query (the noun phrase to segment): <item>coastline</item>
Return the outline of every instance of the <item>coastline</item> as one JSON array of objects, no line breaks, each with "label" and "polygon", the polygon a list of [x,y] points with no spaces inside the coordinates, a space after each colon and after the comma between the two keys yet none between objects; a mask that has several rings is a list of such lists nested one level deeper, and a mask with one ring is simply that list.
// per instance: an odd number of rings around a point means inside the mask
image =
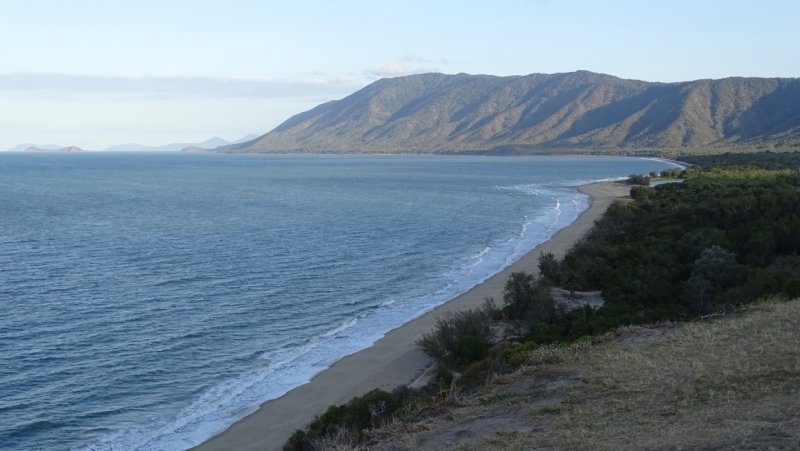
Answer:
[{"label": "coastline", "polygon": [[473,288],[415,319],[389,332],[370,347],[345,357],[317,375],[309,382],[293,389],[279,398],[265,402],[259,409],[193,449],[202,450],[279,450],[294,430],[304,427],[331,405],[342,404],[375,388],[391,390],[400,385],[411,383],[426,371],[432,361],[416,347],[415,342],[423,333],[432,329],[437,319],[446,312],[478,307],[486,297],[493,297],[499,302],[502,298],[502,291],[509,274],[519,271],[535,271],[540,253],[551,252],[559,258],[586,233],[614,200],[628,194],[629,186],[615,181],[592,183],[578,187],[579,191],[590,196],[590,206],[573,222],[509,266]]}]

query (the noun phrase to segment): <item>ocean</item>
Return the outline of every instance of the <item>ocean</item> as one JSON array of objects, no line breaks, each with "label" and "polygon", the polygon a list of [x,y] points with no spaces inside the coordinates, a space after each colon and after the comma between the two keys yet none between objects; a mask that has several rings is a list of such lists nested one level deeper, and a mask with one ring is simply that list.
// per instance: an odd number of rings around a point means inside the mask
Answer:
[{"label": "ocean", "polygon": [[90,450],[183,449],[200,443],[270,400],[307,381],[339,358],[369,346],[386,332],[431,309],[491,276],[574,220],[589,204],[576,185],[673,167],[664,161],[618,157],[569,157],[242,155],[158,153],[122,153],[48,154],[0,153],[0,450],[79,449]]}]

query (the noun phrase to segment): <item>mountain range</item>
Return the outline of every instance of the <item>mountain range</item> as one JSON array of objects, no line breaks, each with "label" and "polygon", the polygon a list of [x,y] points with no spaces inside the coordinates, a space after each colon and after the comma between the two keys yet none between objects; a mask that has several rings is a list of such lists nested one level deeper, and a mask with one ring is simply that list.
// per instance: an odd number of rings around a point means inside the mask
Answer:
[{"label": "mountain range", "polygon": [[222,138],[216,136],[199,143],[171,143],[163,145],[153,146],[148,146],[137,143],[131,143],[115,145],[103,149],[103,151],[179,151],[187,147],[192,146],[211,148],[231,144],[230,142]]},{"label": "mountain range", "polygon": [[30,146],[24,149],[24,152],[85,152],[85,150],[80,148],[76,146],[58,147],[52,147],[49,145],[40,147],[34,146]]},{"label": "mountain range", "polygon": [[[189,148],[193,150],[212,149],[217,147],[245,142],[258,137],[258,135],[252,134],[235,141],[229,141],[216,136],[199,143],[172,143],[163,145],[149,146],[136,143],[132,143],[113,145],[100,150],[103,151],[180,151]],[[79,149],[74,146],[67,146],[55,144],[39,145],[31,143],[24,143],[13,147],[10,151],[48,152],[71,151],[66,149]]]},{"label": "mountain range", "polygon": [[290,118],[268,133],[252,140],[215,149],[222,152],[409,153],[481,152],[513,153],[554,152],[564,150],[615,152],[654,151],[683,151],[687,149],[800,149],[800,78],[733,78],[668,83],[637,81],[584,71],[568,73],[515,76],[421,74],[379,80],[342,99],[325,103]]},{"label": "mountain range", "polygon": [[32,148],[38,149],[40,151],[55,151],[67,147],[62,145],[56,144],[43,144],[25,143],[21,143],[8,150],[14,152],[18,152],[25,151]]},{"label": "mountain range", "polygon": [[198,149],[212,149],[217,147],[240,143],[251,140],[259,135],[251,134],[235,141],[229,141],[223,138],[216,136],[198,143],[173,143],[156,146],[148,146],[136,143],[113,145],[102,150],[104,151],[180,151],[187,148]]}]

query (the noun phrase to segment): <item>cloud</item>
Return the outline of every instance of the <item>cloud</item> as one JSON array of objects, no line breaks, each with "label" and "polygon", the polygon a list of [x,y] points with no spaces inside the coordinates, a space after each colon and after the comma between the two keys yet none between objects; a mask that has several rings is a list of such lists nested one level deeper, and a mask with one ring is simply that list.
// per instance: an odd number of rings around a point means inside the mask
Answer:
[{"label": "cloud", "polygon": [[373,68],[367,70],[367,74],[379,77],[392,77],[408,75],[410,72],[404,63],[398,61],[386,64]]},{"label": "cloud", "polygon": [[437,60],[411,55],[405,55],[397,60],[380,66],[367,69],[365,72],[368,76],[373,78],[394,77],[423,73],[436,72],[441,71],[435,64],[447,64],[447,60],[443,58]]},{"label": "cloud", "polygon": [[422,57],[410,54],[407,54],[400,59],[400,60],[406,63],[409,63],[417,65],[421,64],[425,65],[440,64],[446,65],[450,62],[445,58],[440,58],[434,59]]},{"label": "cloud", "polygon": [[267,98],[284,98],[318,96],[337,96],[346,94],[358,88],[351,81],[339,79],[317,81],[301,80],[287,80],[251,77],[131,77],[39,73],[35,74],[0,74],[0,89],[33,92],[92,93],[130,94],[152,98],[191,97],[210,97],[233,98],[244,97]]}]

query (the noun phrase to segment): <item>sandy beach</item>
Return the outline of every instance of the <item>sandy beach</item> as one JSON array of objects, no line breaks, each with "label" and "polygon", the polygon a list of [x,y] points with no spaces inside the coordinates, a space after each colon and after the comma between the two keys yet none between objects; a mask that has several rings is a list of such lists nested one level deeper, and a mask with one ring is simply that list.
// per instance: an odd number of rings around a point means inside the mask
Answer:
[{"label": "sandy beach", "polygon": [[331,405],[342,404],[375,388],[390,390],[400,385],[409,384],[421,375],[431,363],[430,359],[415,347],[415,341],[425,332],[432,329],[437,318],[446,312],[480,306],[486,297],[493,297],[501,303],[503,287],[511,272],[523,271],[536,272],[539,253],[551,252],[559,258],[586,233],[614,200],[628,194],[630,186],[615,182],[599,182],[578,187],[580,191],[591,196],[590,206],[578,219],[511,265],[475,287],[431,311],[391,331],[370,347],[342,359],[314,377],[311,381],[290,391],[281,397],[264,403],[258,410],[196,448],[200,450],[279,450],[293,431],[304,427]]}]

